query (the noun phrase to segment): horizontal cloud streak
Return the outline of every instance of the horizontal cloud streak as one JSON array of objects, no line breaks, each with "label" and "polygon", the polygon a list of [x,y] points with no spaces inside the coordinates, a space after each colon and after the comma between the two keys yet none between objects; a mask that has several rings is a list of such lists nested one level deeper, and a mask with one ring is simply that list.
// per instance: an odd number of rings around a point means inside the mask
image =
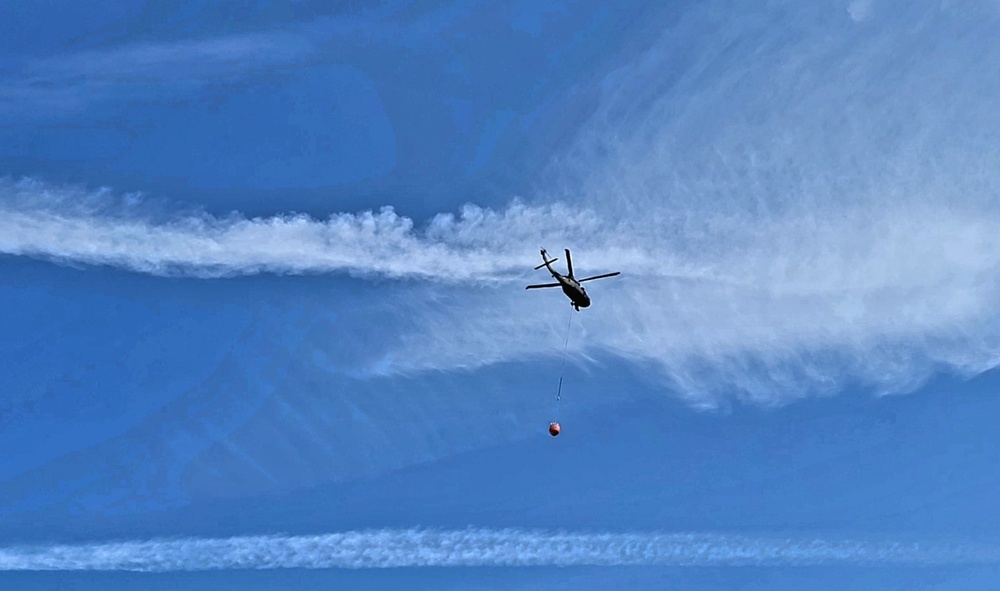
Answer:
[{"label": "horizontal cloud streak", "polygon": [[157,572],[232,569],[325,568],[366,569],[373,568],[483,566],[730,566],[891,565],[914,566],[984,564],[1000,564],[1000,548],[973,544],[942,544],[881,542],[683,533],[573,533],[514,530],[467,530],[463,531],[379,530],[300,536],[249,536],[226,538],[156,540],[90,544],[0,548],[0,571],[70,570],[135,571]]},{"label": "horizontal cloud streak", "polygon": [[535,207],[516,204],[501,212],[468,205],[458,216],[439,215],[424,230],[416,231],[412,220],[386,207],[377,212],[335,215],[321,221],[301,213],[249,219],[236,214],[224,219],[201,213],[171,216],[158,221],[140,211],[142,205],[131,196],[117,201],[105,191],[90,192],[50,186],[30,180],[0,182],[0,252],[80,263],[113,265],[135,271],[166,275],[178,274],[213,277],[265,272],[288,273],[344,272],[400,278],[420,278],[444,281],[485,280],[524,269],[525,260],[544,235],[564,242],[569,236],[593,231],[596,225],[593,213],[559,205]]},{"label": "horizontal cloud streak", "polygon": [[[14,61],[6,71],[0,71],[0,116],[43,117],[74,115],[102,102],[140,99],[158,101],[184,96],[206,88],[266,73],[281,75],[297,67],[319,64],[344,64],[342,38],[351,38],[364,46],[413,48],[438,42],[449,21],[445,19],[409,15],[393,6],[367,8],[359,14],[322,17],[308,21],[273,24],[269,30],[116,45]],[[457,6],[451,17],[457,17],[464,9]]]},{"label": "horizontal cloud streak", "polygon": [[298,34],[286,32],[240,34],[204,39],[188,39],[155,43],[142,43],[98,49],[25,61],[16,69],[0,79],[0,115],[15,115],[21,117],[46,116],[78,112],[101,100],[146,98],[160,100],[197,90],[205,85],[226,82],[266,71],[293,66],[309,59],[316,51],[313,41]]}]

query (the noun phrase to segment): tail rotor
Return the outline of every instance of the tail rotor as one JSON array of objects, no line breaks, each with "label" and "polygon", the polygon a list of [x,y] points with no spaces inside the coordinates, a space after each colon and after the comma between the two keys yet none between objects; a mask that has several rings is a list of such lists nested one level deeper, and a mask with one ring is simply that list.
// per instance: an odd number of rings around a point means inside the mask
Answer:
[{"label": "tail rotor", "polygon": [[540,253],[544,262],[538,266],[534,267],[535,270],[539,270],[548,265],[559,260],[558,258],[548,259],[548,253],[543,247],[540,251]]}]

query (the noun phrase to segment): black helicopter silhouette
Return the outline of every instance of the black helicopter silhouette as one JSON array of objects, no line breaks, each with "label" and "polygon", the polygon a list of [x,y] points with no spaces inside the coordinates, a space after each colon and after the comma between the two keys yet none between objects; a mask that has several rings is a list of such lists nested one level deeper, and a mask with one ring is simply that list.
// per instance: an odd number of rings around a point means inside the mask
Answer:
[{"label": "black helicopter silhouette", "polygon": [[549,259],[546,249],[542,248],[540,252],[543,260],[542,264],[535,267],[535,271],[545,267],[558,282],[553,283],[529,285],[525,289],[532,289],[556,287],[561,287],[566,296],[570,298],[573,308],[578,311],[591,305],[591,300],[581,283],[588,281],[616,276],[621,272],[608,273],[577,280],[574,276],[573,266],[569,248],[565,250],[566,261],[569,272],[565,275],[561,274],[552,268],[551,263],[558,262],[558,258]]}]

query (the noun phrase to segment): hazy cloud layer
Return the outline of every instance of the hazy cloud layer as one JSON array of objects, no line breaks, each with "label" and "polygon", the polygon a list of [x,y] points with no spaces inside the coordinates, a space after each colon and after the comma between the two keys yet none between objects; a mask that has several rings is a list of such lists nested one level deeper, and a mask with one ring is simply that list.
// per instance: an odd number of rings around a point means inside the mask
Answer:
[{"label": "hazy cloud layer", "polygon": [[430,281],[426,286],[397,285],[421,298],[399,309],[411,321],[371,371],[406,371],[471,367],[561,348],[567,305],[558,293],[525,293],[520,286],[544,276],[530,273],[539,246],[573,248],[579,273],[623,270],[623,277],[592,285],[595,306],[581,314],[570,347],[579,355],[613,354],[654,366],[692,404],[711,406],[731,395],[776,404],[811,393],[832,392],[857,379],[882,392],[907,391],[941,368],[969,375],[996,366],[1000,355],[1000,174],[997,170],[1000,80],[982,73],[1000,68],[1000,46],[993,42],[997,11],[988,3],[915,2],[893,12],[874,2],[776,2],[765,7],[720,1],[694,5],[649,47],[628,57],[602,81],[597,112],[550,168],[547,189],[530,200],[495,209],[474,206],[427,221],[406,219],[390,210],[345,214],[319,220],[294,214],[252,219],[147,210],[139,201],[25,181],[0,184],[0,252],[77,263],[112,265],[147,273],[222,276],[249,273],[341,273]]},{"label": "hazy cloud layer", "polygon": [[938,544],[783,538],[717,534],[658,533],[557,533],[540,531],[471,529],[463,531],[379,530],[300,536],[250,536],[215,539],[170,539],[90,544],[0,548],[0,570],[14,571],[41,570],[188,571],[227,569],[320,568],[366,569],[371,568],[481,566],[612,566],[637,565],[686,566],[730,566],[889,565],[918,566],[999,563],[1000,553],[997,548],[972,544]]}]

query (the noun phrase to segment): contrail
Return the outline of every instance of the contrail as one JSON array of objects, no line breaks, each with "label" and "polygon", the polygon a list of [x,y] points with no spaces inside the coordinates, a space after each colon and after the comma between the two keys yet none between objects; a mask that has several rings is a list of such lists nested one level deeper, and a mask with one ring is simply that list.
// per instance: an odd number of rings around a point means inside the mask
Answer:
[{"label": "contrail", "polygon": [[0,571],[80,570],[164,572],[238,569],[318,568],[368,569],[372,568],[486,566],[750,566],[877,565],[918,566],[973,564],[1000,564],[1000,547],[965,544],[932,544],[909,542],[833,540],[690,533],[568,533],[509,529],[429,530],[408,529],[404,530],[375,530],[299,536],[272,535],[219,538],[160,539],[92,544],[8,547],[0,550]]},{"label": "contrail", "polygon": [[111,266],[141,273],[203,277],[223,277],[267,272],[281,274],[336,273],[451,282],[491,280],[498,276],[521,274],[544,239],[563,244],[573,235],[588,235],[597,229],[597,219],[593,211],[558,203],[533,207],[516,201],[499,211],[467,204],[457,215],[441,213],[418,230],[413,220],[386,206],[377,211],[335,214],[323,219],[295,213],[250,218],[236,213],[221,217],[198,211],[161,213],[133,195],[116,196],[105,190],[92,191],[50,185],[30,179],[0,179],[0,253],[64,262]]}]

